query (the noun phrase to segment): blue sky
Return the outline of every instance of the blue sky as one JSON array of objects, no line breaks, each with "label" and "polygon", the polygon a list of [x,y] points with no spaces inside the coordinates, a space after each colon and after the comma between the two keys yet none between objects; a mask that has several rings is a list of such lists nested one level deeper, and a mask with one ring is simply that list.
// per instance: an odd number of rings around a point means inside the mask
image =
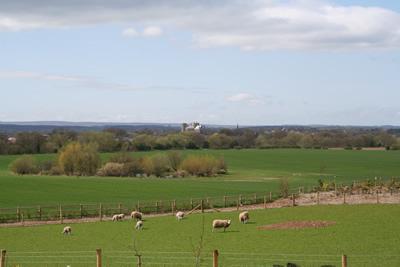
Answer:
[{"label": "blue sky", "polygon": [[25,0],[17,1],[5,0],[0,11],[0,86],[1,90],[0,121],[26,121],[49,120],[127,122],[178,122],[198,120],[204,123],[227,124],[283,124],[400,125],[400,108],[397,103],[400,98],[400,1],[325,1],[321,0],[277,1],[262,0],[246,1],[169,1],[167,5],[160,1],[107,1],[103,0],[73,1]]}]

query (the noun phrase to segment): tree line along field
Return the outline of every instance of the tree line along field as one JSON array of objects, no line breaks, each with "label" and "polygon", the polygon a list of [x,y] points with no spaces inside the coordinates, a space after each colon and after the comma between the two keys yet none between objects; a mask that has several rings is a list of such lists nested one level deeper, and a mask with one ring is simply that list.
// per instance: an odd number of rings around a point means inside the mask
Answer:
[{"label": "tree line along field", "polygon": [[[316,185],[318,179],[333,179],[340,183],[350,182],[354,180],[363,180],[368,178],[381,177],[385,178],[398,177],[400,173],[400,151],[363,151],[329,150],[275,149],[268,150],[245,149],[241,150],[185,150],[181,152],[185,155],[192,154],[207,154],[224,157],[227,164],[229,173],[221,176],[206,178],[176,178],[172,179],[160,178],[118,178],[96,177],[38,176],[16,176],[9,171],[8,165],[19,156],[0,156],[0,180],[3,190],[0,196],[0,207],[8,207],[42,205],[92,203],[113,203],[117,202],[130,203],[140,200],[160,200],[185,199],[198,197],[232,195],[251,193],[257,193],[264,194],[270,191],[277,191],[279,186],[279,178],[287,177],[291,187],[311,187]],[[38,160],[55,159],[55,154],[33,155]],[[146,154],[165,153],[157,151],[150,152],[132,152],[132,156],[141,156]],[[101,157],[105,160],[110,157],[111,153],[104,153]]]},{"label": "tree line along field", "polygon": [[[9,257],[7,262],[17,264],[23,261],[32,263],[19,266],[44,266],[32,264],[34,260],[63,262],[58,266],[65,266],[73,260],[76,262],[88,260],[81,255],[90,255],[91,264],[83,265],[72,264],[71,266],[92,266],[95,262],[95,249],[102,248],[105,266],[133,266],[135,260],[133,246],[135,240],[137,249],[143,256],[144,266],[164,266],[150,263],[173,263],[172,266],[194,266],[193,246],[197,246],[204,226],[202,257],[206,266],[211,266],[210,258],[212,250],[218,249],[220,253],[220,266],[269,266],[291,262],[303,266],[340,266],[341,254],[347,254],[349,266],[371,267],[380,266],[399,266],[400,262],[399,231],[400,205],[351,205],[299,207],[250,211],[250,222],[246,225],[238,223],[238,212],[193,214],[178,222],[174,216],[145,218],[143,231],[134,230],[135,222],[129,219],[119,222],[104,222],[72,224],[73,233],[69,236],[61,235],[64,225],[48,225],[32,227],[0,228],[0,247],[7,249]],[[335,223],[323,228],[260,230],[256,227],[288,221],[321,220]],[[225,231],[211,232],[211,221],[217,219],[232,219],[232,226]],[[61,251],[68,256],[74,255],[74,259],[62,257],[52,257]],[[28,254],[33,251],[46,253],[38,254]],[[129,261],[131,265],[116,264]],[[51,257],[37,258],[38,255]]]}]

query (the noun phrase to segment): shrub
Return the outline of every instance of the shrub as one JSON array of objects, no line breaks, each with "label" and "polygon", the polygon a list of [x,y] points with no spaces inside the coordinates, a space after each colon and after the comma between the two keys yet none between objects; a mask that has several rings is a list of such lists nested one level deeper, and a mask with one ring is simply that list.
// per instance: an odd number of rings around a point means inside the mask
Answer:
[{"label": "shrub", "polygon": [[176,151],[171,151],[167,153],[167,157],[169,162],[169,166],[170,166],[172,170],[177,171],[182,161],[182,156],[180,152]]},{"label": "shrub", "polygon": [[196,176],[212,176],[219,173],[226,173],[227,169],[226,165],[223,159],[217,159],[211,156],[190,156],[183,160],[181,165],[181,169],[187,172],[188,174]]},{"label": "shrub", "polygon": [[169,161],[166,155],[162,154],[157,154],[151,158],[153,167],[153,171],[152,174],[158,177],[163,177],[170,169],[169,165]]},{"label": "shrub", "polygon": [[143,174],[144,170],[143,169],[142,163],[142,159],[132,159],[132,161],[123,164],[123,176],[135,176],[138,174]]},{"label": "shrub", "polygon": [[285,198],[289,196],[289,183],[288,178],[280,178],[280,192],[282,197]]},{"label": "shrub", "polygon": [[75,142],[71,143],[64,148],[60,154],[58,159],[59,165],[63,172],[68,175],[94,175],[99,167],[100,165],[100,157],[97,148],[94,144],[82,144]]},{"label": "shrub", "polygon": [[11,171],[15,173],[20,175],[29,174],[37,174],[39,173],[39,169],[33,157],[31,156],[27,156],[27,155],[19,158],[12,162],[10,166]]},{"label": "shrub", "polygon": [[124,173],[124,164],[120,163],[111,162],[107,162],[103,167],[98,170],[97,175],[102,176],[111,176],[118,177],[125,176]]}]

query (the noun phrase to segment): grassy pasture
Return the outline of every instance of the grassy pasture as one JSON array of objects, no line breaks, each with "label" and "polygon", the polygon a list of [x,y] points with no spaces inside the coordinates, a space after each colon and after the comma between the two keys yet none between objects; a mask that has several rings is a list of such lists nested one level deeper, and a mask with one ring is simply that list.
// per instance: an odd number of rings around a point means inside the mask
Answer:
[{"label": "grassy pasture", "polygon": [[[134,221],[73,224],[73,235],[64,237],[61,233],[63,225],[53,225],[19,228],[0,228],[0,247],[9,250],[9,263],[40,260],[40,257],[28,257],[34,255],[58,255],[59,251],[71,251],[75,258],[55,257],[64,263],[57,266],[64,266],[73,261],[86,260],[95,263],[94,250],[102,247],[106,266],[131,266],[135,265],[123,265],[122,262],[136,262],[133,256],[133,240],[136,239],[137,248],[143,253],[144,266],[162,266],[149,263],[176,263],[171,266],[193,266],[192,244],[198,242],[204,220],[204,266],[210,266],[210,257],[212,249],[219,249],[221,266],[270,266],[273,264],[293,262],[303,266],[339,266],[341,253],[349,255],[349,266],[400,266],[400,223],[400,205],[362,205],[358,206],[342,205],[287,208],[251,211],[251,223],[244,225],[240,224],[237,218],[238,212],[225,213],[193,214],[179,223],[173,216],[148,218],[143,231],[134,231]],[[324,228],[273,230],[256,230],[259,226],[291,220],[316,220],[333,221],[337,224]],[[232,226],[225,232],[211,232],[211,221],[216,218],[229,218],[233,220]],[[41,254],[28,254],[29,251],[46,251]],[[20,266],[45,266],[31,264],[20,264]],[[71,266],[91,266],[89,265],[71,264]],[[50,257],[41,260],[56,261]],[[78,256],[89,255],[89,259]]]},{"label": "grassy pasture", "polygon": [[[353,180],[377,177],[400,177],[400,151],[367,151],[307,150],[285,149],[259,150],[212,150],[184,151],[183,154],[207,154],[224,156],[229,168],[229,174],[224,176],[208,178],[161,179],[151,178],[142,179],[134,178],[65,177],[37,176],[15,176],[8,169],[9,164],[19,156],[0,156],[0,184],[3,189],[0,195],[0,207],[65,204],[94,203],[102,202],[106,203],[115,202],[130,203],[140,200],[151,200],[186,199],[192,197],[198,197],[232,195],[251,193],[262,193],[278,190],[278,177],[288,177],[292,187],[303,186],[314,186],[319,178],[327,178],[334,179],[338,182],[349,182]],[[54,159],[56,155],[34,155],[39,160]],[[133,156],[139,156],[164,152],[133,152]],[[101,158],[106,159],[112,154],[103,154]]]}]

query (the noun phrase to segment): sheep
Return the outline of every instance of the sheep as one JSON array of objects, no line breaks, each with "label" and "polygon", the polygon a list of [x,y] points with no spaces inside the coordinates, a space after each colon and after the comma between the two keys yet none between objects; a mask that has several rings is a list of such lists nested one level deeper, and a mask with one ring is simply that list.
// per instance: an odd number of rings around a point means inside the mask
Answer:
[{"label": "sheep", "polygon": [[220,228],[224,228],[224,233],[225,231],[225,229],[229,227],[231,223],[231,220],[223,220],[215,219],[217,220],[213,220],[212,227],[213,227],[212,231],[214,231],[214,229]]},{"label": "sheep", "polygon": [[239,216],[239,221],[242,223],[246,224],[249,220],[250,219],[248,211],[244,211],[240,213]]},{"label": "sheep", "polygon": [[113,214],[112,221],[119,221],[124,219],[125,215],[123,214],[115,214],[114,216]]},{"label": "sheep", "polygon": [[137,221],[142,220],[142,216],[143,216],[141,212],[135,211],[134,210],[131,214],[131,218],[137,220]]},{"label": "sheep", "polygon": [[138,220],[136,224],[135,229],[140,230],[143,228],[143,221],[139,220]]},{"label": "sheep", "polygon": [[179,210],[176,214],[176,218],[179,220],[182,220],[184,218],[185,214],[184,212],[180,211]]},{"label": "sheep", "polygon": [[66,228],[65,226],[62,233],[65,234],[71,234],[72,232],[72,228],[70,226],[66,226]]}]

